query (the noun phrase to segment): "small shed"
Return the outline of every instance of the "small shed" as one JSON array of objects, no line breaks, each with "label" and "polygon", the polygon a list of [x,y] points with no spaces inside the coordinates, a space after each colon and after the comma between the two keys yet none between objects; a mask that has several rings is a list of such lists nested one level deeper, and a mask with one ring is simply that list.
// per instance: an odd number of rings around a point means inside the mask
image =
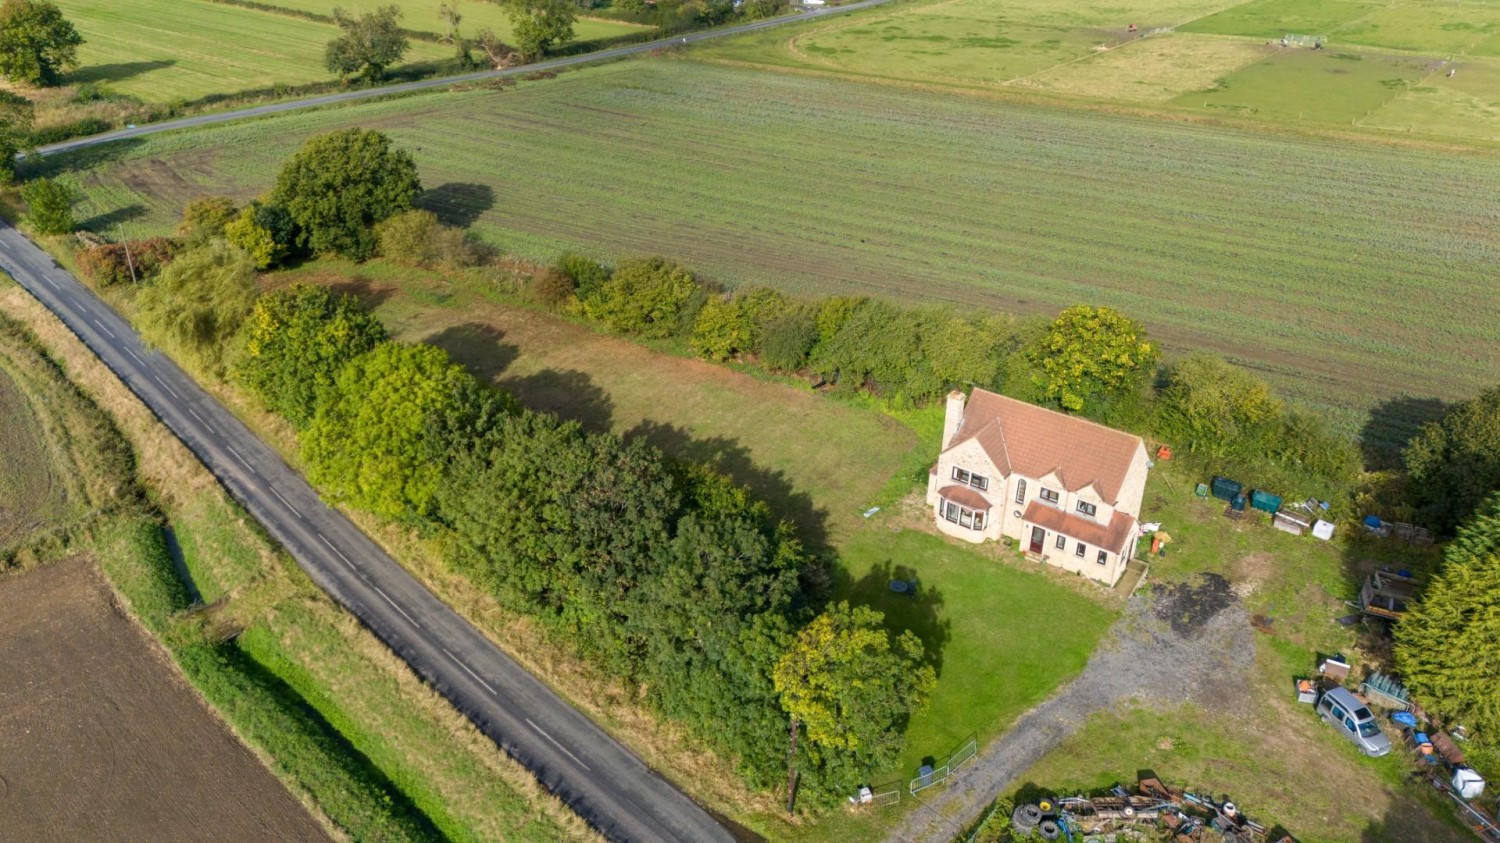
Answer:
[{"label": "small shed", "polygon": [[1416,579],[1406,574],[1380,569],[1371,574],[1361,589],[1360,600],[1360,608],[1364,613],[1392,620],[1398,620],[1403,616],[1408,604],[1415,595],[1418,585]]}]

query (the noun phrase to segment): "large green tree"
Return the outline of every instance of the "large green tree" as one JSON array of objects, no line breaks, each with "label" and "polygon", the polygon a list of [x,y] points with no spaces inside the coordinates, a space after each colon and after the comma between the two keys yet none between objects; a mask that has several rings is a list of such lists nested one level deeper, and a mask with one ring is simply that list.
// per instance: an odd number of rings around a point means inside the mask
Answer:
[{"label": "large green tree", "polygon": [[219,239],[179,255],[160,272],[154,280],[144,285],[136,299],[138,322],[147,338],[166,348],[187,355],[200,365],[217,373],[222,366],[227,346],[253,305],[257,292],[253,260],[244,252]]},{"label": "large green tree", "polygon": [[0,73],[13,82],[45,86],[57,84],[63,71],[77,66],[77,50],[85,41],[55,4],[44,0],[5,0],[0,7]]},{"label": "large green tree", "polygon": [[1395,628],[1397,666],[1408,687],[1427,709],[1463,723],[1483,736],[1490,746],[1500,746],[1500,632],[1500,493],[1487,498],[1445,551],[1443,568],[1424,588],[1419,601]]},{"label": "large green tree", "polygon": [[1283,405],[1264,381],[1218,357],[1197,354],[1176,363],[1168,369],[1165,382],[1158,396],[1156,432],[1182,451],[1218,455],[1245,448],[1260,449],[1282,415]]},{"label": "large green tree", "polygon": [[571,41],[578,8],[574,0],[496,0],[507,13],[512,22],[512,31],[519,50],[527,61],[541,57],[551,45]]},{"label": "large green tree", "polygon": [[1027,352],[1038,372],[1040,393],[1070,412],[1083,413],[1137,390],[1144,385],[1158,359],[1158,350],[1148,339],[1142,326],[1110,308],[1081,305],[1063,310],[1049,328]]},{"label": "large green tree", "polygon": [[234,366],[237,377],[263,400],[267,407],[281,414],[297,428],[305,428],[312,420],[320,393],[333,387],[336,377],[347,362],[369,351],[388,337],[379,320],[363,311],[351,295],[333,293],[322,287],[300,284],[260,297],[244,325],[243,344]]},{"label": "large green tree", "polygon": [[9,182],[15,175],[16,155],[30,148],[33,127],[34,107],[30,100],[11,91],[0,90],[0,182]]},{"label": "large green tree", "polygon": [[27,206],[27,218],[34,230],[43,235],[70,234],[74,229],[72,207],[79,197],[78,192],[70,185],[62,181],[45,178],[39,178],[23,184],[20,195]]},{"label": "large green tree", "polygon": [[807,741],[821,751],[842,754],[865,772],[891,764],[900,753],[904,728],[911,715],[923,709],[935,685],[935,671],[924,662],[922,642],[909,630],[892,640],[880,612],[840,601],[802,629],[774,669],[775,688],[781,693],[783,708],[804,728]]},{"label": "large green tree", "polygon": [[1475,398],[1457,405],[1440,419],[1426,425],[1404,450],[1403,459],[1409,478],[1408,487],[1425,523],[1445,536],[1466,519],[1486,496],[1500,489],[1500,386],[1485,391]]},{"label": "large green tree", "polygon": [[285,208],[299,229],[299,242],[319,254],[336,253],[362,261],[372,255],[376,245],[372,225],[411,208],[422,187],[411,155],[392,146],[389,138],[380,132],[355,128],[329,132],[309,139],[280,170],[270,203]]},{"label": "large green tree", "polygon": [[333,8],[334,21],[343,34],[327,44],[325,58],[327,68],[344,78],[357,74],[368,81],[378,81],[384,77],[386,68],[398,62],[410,47],[405,33],[400,26],[402,11],[398,5],[387,5],[366,13],[349,13],[338,7]]},{"label": "large green tree", "polygon": [[464,370],[442,350],[432,346],[386,342],[347,363],[321,399],[301,442],[311,478],[331,492],[333,497],[390,518],[424,517],[432,512],[434,495],[451,456],[494,424],[513,404]]}]

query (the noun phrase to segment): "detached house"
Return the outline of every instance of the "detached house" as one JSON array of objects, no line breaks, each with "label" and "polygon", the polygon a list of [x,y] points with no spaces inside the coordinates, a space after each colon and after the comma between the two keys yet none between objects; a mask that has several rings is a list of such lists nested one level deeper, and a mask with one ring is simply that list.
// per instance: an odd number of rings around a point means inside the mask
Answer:
[{"label": "detached house", "polygon": [[942,450],[929,478],[927,501],[934,509],[937,527],[944,533],[976,543],[1009,535],[1032,557],[1111,585],[1118,581],[1135,552],[1139,533],[1137,525],[1149,466],[1144,442],[1137,436],[976,388],[968,399],[958,390],[948,395]]}]

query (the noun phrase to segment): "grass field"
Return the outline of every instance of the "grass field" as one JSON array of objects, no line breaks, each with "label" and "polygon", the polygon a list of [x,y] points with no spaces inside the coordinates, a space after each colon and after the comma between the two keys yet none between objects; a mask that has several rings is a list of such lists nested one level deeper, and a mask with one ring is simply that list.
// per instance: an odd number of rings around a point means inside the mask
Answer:
[{"label": "grass field", "polygon": [[185,676],[290,789],[351,839],[411,839],[548,841],[597,839],[582,823],[348,614],[338,608],[268,541],[191,455],[75,337],[18,288],[0,283],[0,309],[30,327],[69,377],[106,412],[136,452],[138,476],[171,521],[180,550],[180,570],[169,557],[157,519],[138,510],[120,512],[89,532],[87,544],[133,614],[169,649]]},{"label": "grass field", "polygon": [[[1090,104],[1118,104],[1145,111],[1214,121],[1422,136],[1486,145],[1500,139],[1495,88],[1461,81],[1465,75],[1493,78],[1500,68],[1500,4],[1485,2],[1444,3],[1422,0],[1380,3],[1357,0],[1258,0],[1228,5],[1210,0],[1132,0],[1123,4],[1071,6],[1045,0],[1000,4],[987,0],[950,0],[906,5],[735,40],[700,51],[707,58],[758,65],[815,69],[864,78],[1042,94]],[[1278,41],[1286,34],[1326,36],[1328,50],[1282,49]],[[1465,96],[1431,97],[1418,88],[1464,92]],[[1362,70],[1338,63],[1338,59],[1366,62]],[[1289,60],[1266,62],[1280,54]]]},{"label": "grass field", "polygon": [[[1373,405],[1398,395],[1461,399],[1493,380],[1500,306],[1489,279],[1500,238],[1500,172],[1487,157],[1361,147],[1009,105],[989,101],[669,60],[648,60],[597,68],[507,91],[441,94],[172,135],[109,149],[76,179],[89,193],[82,221],[130,219],[135,232],[166,232],[187,199],[215,191],[247,198],[269,188],[278,163],[312,132],[353,124],[386,130],[414,152],[432,193],[426,203],[525,257],[545,259],[568,247],[607,257],[657,251],[685,261],[713,278],[808,293],[865,292],[905,299],[953,301],[1044,314],[1078,302],[1111,305],[1141,319],[1169,351],[1216,350],[1263,372],[1292,396],[1334,413],[1353,432]],[[1453,319],[1455,301],[1463,301],[1466,318]]]},{"label": "grass field", "polygon": [[[195,100],[207,96],[268,88],[277,84],[291,86],[336,78],[324,66],[324,46],[340,33],[333,25],[201,0],[60,0],[59,5],[87,41],[79,52],[80,68],[65,78],[67,83],[102,82],[114,91],[154,103]],[[434,61],[451,57],[450,47],[413,41],[404,61],[411,62]]]},{"label": "grass field", "polygon": [[[490,29],[505,42],[513,43],[513,30],[509,17],[500,6],[489,0],[463,0],[458,7],[462,16],[459,33],[472,37],[482,30]],[[447,26],[438,13],[440,0],[382,0],[378,3],[368,3],[368,7],[398,5],[403,11],[401,26],[407,30],[446,35]],[[599,19],[582,18],[574,23],[574,38],[581,41],[606,39],[637,32],[647,28],[642,25]],[[331,15],[334,8],[339,7],[348,10],[360,5],[343,0],[261,0],[272,6],[322,15]]]}]

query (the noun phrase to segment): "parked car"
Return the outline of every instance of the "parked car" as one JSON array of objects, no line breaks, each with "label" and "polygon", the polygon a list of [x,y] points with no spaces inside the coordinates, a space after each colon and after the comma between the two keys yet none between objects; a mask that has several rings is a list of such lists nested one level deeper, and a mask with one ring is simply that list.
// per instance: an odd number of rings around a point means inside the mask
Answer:
[{"label": "parked car", "polygon": [[1357,746],[1365,754],[1371,757],[1382,757],[1392,750],[1391,742],[1380,728],[1372,711],[1345,688],[1339,687],[1324,692],[1316,708],[1321,717]]}]

